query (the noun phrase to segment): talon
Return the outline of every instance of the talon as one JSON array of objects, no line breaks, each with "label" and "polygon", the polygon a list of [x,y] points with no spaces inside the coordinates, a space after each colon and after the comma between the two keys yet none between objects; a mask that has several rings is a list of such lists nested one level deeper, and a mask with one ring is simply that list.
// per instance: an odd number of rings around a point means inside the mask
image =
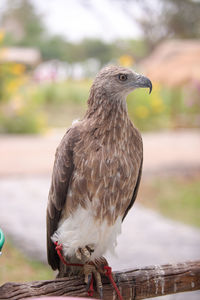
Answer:
[{"label": "talon", "polygon": [[82,257],[81,251],[81,248],[78,248],[75,253],[76,256],[80,261]]},{"label": "talon", "polygon": [[92,279],[92,274],[89,274],[87,277],[87,283],[85,278],[85,283],[87,284],[86,287],[86,291],[88,291],[89,290]]},{"label": "talon", "polygon": [[103,299],[103,287],[100,287],[99,290],[100,299]]},{"label": "talon", "polygon": [[98,292],[100,293],[100,289],[102,289],[102,282],[100,273],[95,269],[95,271],[93,271],[93,273],[95,277],[96,284]]},{"label": "talon", "polygon": [[90,258],[91,255],[89,251],[86,247],[82,248],[81,247],[81,251],[84,256],[88,258]]},{"label": "talon", "polygon": [[94,245],[87,245],[85,248],[90,252],[90,256],[92,252],[93,253],[95,249]]}]

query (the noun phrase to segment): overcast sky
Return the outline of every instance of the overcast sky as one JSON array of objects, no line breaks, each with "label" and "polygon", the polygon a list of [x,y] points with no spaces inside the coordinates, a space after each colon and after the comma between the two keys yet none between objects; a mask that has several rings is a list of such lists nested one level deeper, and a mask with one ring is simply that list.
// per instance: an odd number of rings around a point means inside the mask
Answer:
[{"label": "overcast sky", "polygon": [[[101,38],[107,41],[119,38],[136,38],[141,34],[136,22],[127,16],[123,8],[123,1],[113,0],[31,0],[39,12],[41,12],[44,16],[44,22],[50,32],[61,34],[67,37],[69,40],[76,41],[86,37],[93,38]],[[131,8],[131,13],[137,17],[140,13],[139,7],[134,3]],[[4,6],[6,0],[1,0],[0,8]]]},{"label": "overcast sky", "polygon": [[[64,0],[32,0],[32,1],[39,11],[43,13],[45,17],[44,20],[51,32],[64,34],[69,39],[75,41],[79,40],[85,37],[99,37],[108,41],[117,38],[137,38],[140,32],[136,23],[127,16],[123,9],[121,2],[116,0]],[[132,7],[134,15],[139,14],[139,10],[136,6]]]}]

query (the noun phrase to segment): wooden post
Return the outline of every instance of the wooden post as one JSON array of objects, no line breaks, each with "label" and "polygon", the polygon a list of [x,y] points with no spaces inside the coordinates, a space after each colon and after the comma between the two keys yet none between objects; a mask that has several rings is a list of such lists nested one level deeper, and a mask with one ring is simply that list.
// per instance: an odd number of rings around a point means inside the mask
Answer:
[{"label": "wooden post", "polygon": [[[124,299],[124,300],[137,299],[141,299],[189,291],[194,291],[200,289],[200,261],[194,261],[192,262],[187,262],[183,263],[152,266],[141,268],[142,269],[127,270],[123,272],[114,272],[113,275],[116,282]],[[0,287],[0,299],[3,300],[9,299],[14,300],[36,296],[62,296],[87,297],[87,295],[82,277],[71,277],[69,278],[57,279],[53,280],[29,282],[30,283],[6,283]],[[104,297],[105,300],[117,299],[115,291],[106,278],[103,279]],[[99,297],[96,293],[93,297]]]}]

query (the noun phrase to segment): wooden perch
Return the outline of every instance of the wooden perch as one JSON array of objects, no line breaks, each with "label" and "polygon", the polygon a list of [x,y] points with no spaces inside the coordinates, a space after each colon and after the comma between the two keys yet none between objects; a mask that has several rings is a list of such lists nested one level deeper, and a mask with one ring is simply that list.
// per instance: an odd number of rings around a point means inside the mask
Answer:
[{"label": "wooden perch", "polygon": [[[127,270],[123,272],[114,272],[113,275],[116,282],[124,299],[124,300],[137,299],[143,299],[176,293],[190,291],[194,291],[200,289],[200,261],[193,261],[195,262],[190,262],[174,264],[169,264],[160,266],[158,265],[141,268],[142,269]],[[85,290],[85,286],[81,277],[71,277],[69,278],[57,279],[53,280],[29,282],[30,283],[6,283],[0,287],[0,299],[6,300],[7,299],[17,300],[35,296],[74,296],[87,297],[87,294]],[[117,299],[115,292],[106,278],[103,280],[104,296],[104,300]],[[99,297],[96,293],[94,296]]]}]

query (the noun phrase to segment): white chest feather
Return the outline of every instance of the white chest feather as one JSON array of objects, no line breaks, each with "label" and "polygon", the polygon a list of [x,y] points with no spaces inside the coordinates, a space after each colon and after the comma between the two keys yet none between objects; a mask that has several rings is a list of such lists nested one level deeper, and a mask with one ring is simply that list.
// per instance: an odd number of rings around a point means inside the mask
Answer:
[{"label": "white chest feather", "polygon": [[69,257],[73,256],[76,250],[80,247],[85,247],[86,245],[93,244],[94,246],[94,251],[91,257],[93,259],[104,255],[107,250],[114,252],[117,242],[117,236],[121,231],[121,217],[118,217],[113,225],[108,225],[107,220],[100,223],[94,218],[93,213],[92,207],[85,209],[79,206],[73,215],[71,215],[66,219],[60,221],[57,231],[53,234],[52,239],[54,242],[56,241],[63,244],[63,248],[64,254]]}]

